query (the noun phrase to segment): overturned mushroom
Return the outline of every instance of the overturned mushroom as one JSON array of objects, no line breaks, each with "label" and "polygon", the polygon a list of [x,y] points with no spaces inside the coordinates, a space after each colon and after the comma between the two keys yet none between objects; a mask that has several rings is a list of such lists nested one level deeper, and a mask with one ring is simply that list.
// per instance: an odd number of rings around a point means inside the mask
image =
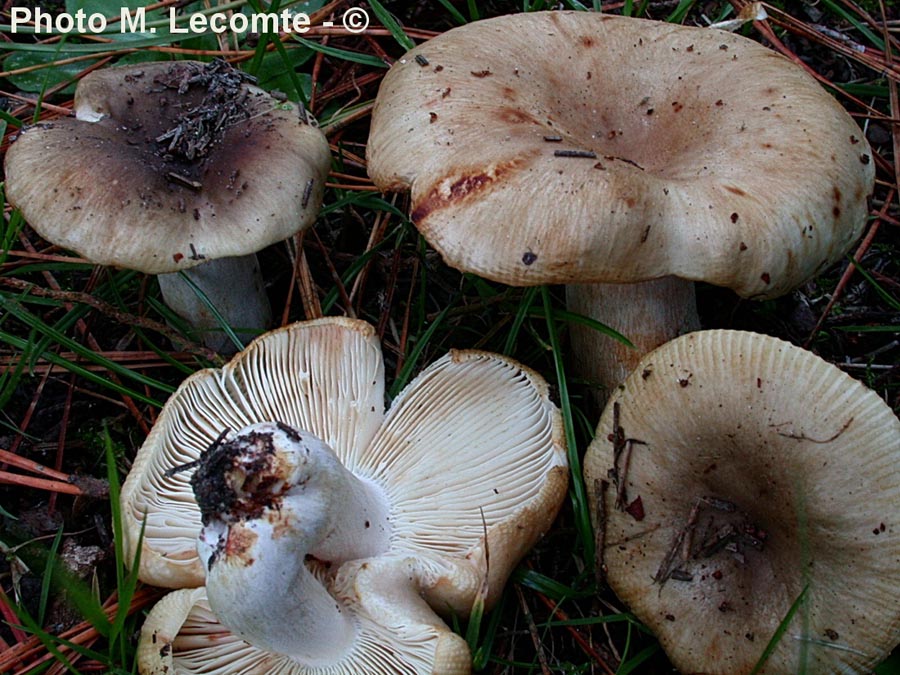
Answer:
[{"label": "overturned mushroom", "polygon": [[409,52],[383,79],[374,110],[368,154],[370,176],[382,190],[411,190],[411,220],[451,266],[511,285],[576,284],[568,288],[570,309],[601,321],[629,337],[639,349],[634,350],[573,325],[574,350],[587,376],[608,390],[618,384],[641,354],[682,332],[698,328],[692,280],[730,287],[743,297],[769,298],[784,294],[844,255],[863,228],[875,165],[862,132],[838,103],[798,66],[749,39],[723,32],[589,12],[552,11],[511,15],[456,27]]},{"label": "overturned mushroom", "polygon": [[567,480],[561,420],[541,377],[511,360],[482,352],[455,351],[423,371],[384,412],[383,366],[379,346],[370,325],[341,318],[292,325],[263,336],[223,369],[202,371],[188,379],[170,401],[138,455],[122,492],[126,553],[132,559],[141,540],[140,576],[146,582],[177,589],[158,604],[146,621],[139,648],[142,672],[210,673],[225,663],[255,664],[259,672],[410,673],[466,673],[470,668],[467,646],[435,614],[466,616],[482,592],[488,605],[496,600],[513,566],[551,524],[564,496]]},{"label": "overturned mushroom", "polygon": [[[219,60],[209,64],[183,61],[168,63],[148,63],[94,71],[81,80],[75,94],[75,117],[40,123],[23,131],[6,154],[6,194],[33,228],[48,240],[77,252],[93,262],[158,274],[165,302],[198,330],[213,330],[220,324],[193,288],[174,273],[185,272],[230,326],[247,330],[240,336],[245,340],[270,326],[271,313],[255,253],[268,245],[282,240],[313,223],[321,203],[330,158],[327,142],[308,113],[294,104],[281,102],[249,83],[246,76]],[[229,339],[211,334],[206,345],[228,351]],[[58,161],[46,161],[49,153]]]},{"label": "overturned mushroom", "polygon": [[[755,672],[781,674],[867,672],[885,657],[900,639],[900,421],[879,396],[817,356],[773,337],[734,331],[700,331],[679,338],[646,355],[609,401],[583,464],[594,523],[603,545],[598,548],[610,587],[657,636],[675,666],[682,672],[731,675]],[[782,621],[791,616],[787,629],[760,671],[753,671]]]}]

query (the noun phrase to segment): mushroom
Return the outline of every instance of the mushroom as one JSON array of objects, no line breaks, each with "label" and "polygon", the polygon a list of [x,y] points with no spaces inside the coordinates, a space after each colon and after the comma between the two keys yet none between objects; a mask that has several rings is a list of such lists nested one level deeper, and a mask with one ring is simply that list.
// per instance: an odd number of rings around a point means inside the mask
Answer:
[{"label": "mushroom", "polygon": [[[608,402],[584,461],[585,480],[598,540],[598,556],[610,587],[656,635],[676,668],[685,673],[868,673],[900,641],[900,421],[878,395],[814,354],[775,338],[747,332],[714,330],[696,332],[676,339],[645,356]],[[786,630],[766,660],[763,652],[786,618]]]},{"label": "mushroom", "polygon": [[[221,60],[207,64],[181,61],[138,64],[95,71],[82,78],[75,93],[75,117],[36,124],[22,132],[6,154],[6,195],[34,229],[50,241],[73,250],[93,262],[157,274],[165,303],[201,332],[220,325],[194,288],[175,272],[188,275],[228,324],[242,330],[244,341],[270,326],[272,316],[255,253],[268,245],[282,240],[313,223],[322,200],[330,158],[327,141],[303,107],[277,100],[248,82],[247,77]],[[209,347],[228,350],[229,338],[214,334],[204,340]]]},{"label": "mushroom", "polygon": [[569,307],[625,334],[638,349],[632,350],[585,327],[573,325],[572,340],[589,378],[608,390],[620,382],[642,353],[679,334],[699,328],[692,282],[701,280],[730,288],[745,298],[771,298],[789,291],[844,255],[863,228],[874,177],[874,160],[862,132],[840,105],[798,66],[749,39],[720,31],[589,12],[550,11],[511,15],[455,27],[408,52],[384,77],[374,108],[368,152],[369,174],[382,190],[411,190],[411,219],[450,266],[511,285],[566,283]]},{"label": "mushroom", "polygon": [[565,495],[568,475],[561,419],[540,376],[510,359],[478,351],[454,351],[425,369],[385,410],[382,355],[372,327],[361,321],[333,318],[296,324],[264,334],[221,370],[204,370],[187,379],[169,401],[136,458],[121,493],[126,559],[140,555],[139,577],[147,583],[175,589],[150,612],[138,647],[141,673],[211,673],[235,662],[264,673],[469,673],[470,659],[465,642],[450,631],[436,613],[466,617],[479,597],[489,606],[496,601],[513,566],[549,527]]}]

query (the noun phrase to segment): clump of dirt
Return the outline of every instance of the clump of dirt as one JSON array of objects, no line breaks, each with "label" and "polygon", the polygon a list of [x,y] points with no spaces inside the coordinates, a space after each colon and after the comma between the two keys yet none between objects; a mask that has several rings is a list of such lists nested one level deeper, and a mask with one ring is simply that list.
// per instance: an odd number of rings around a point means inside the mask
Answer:
[{"label": "clump of dirt", "polygon": [[284,480],[278,473],[275,458],[275,447],[271,433],[254,431],[240,434],[226,441],[227,428],[210,447],[195,462],[170,470],[170,474],[197,467],[189,480],[200,510],[202,523],[206,526],[214,519],[236,522],[259,517],[265,510],[273,507],[279,495],[278,486],[283,486]]}]

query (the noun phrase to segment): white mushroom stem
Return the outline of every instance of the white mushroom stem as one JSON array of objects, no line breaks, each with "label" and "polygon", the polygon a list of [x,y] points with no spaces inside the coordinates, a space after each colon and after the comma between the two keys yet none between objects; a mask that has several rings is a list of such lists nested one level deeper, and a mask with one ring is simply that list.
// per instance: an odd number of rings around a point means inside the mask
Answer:
[{"label": "white mushroom stem", "polygon": [[651,281],[628,284],[592,284],[570,285],[566,287],[567,306],[570,311],[592,318],[614,329],[631,341],[632,348],[585,325],[572,323],[570,328],[571,350],[577,373],[597,389],[597,402],[601,407],[614,389],[627,377],[645,354],[680,335],[700,329],[693,282],[670,276]]},{"label": "white mushroom stem", "polygon": [[[215,259],[183,272],[203,293],[228,326],[234,328],[238,338],[245,344],[270,327],[272,322],[272,311],[265,289],[260,267],[255,254],[245,256]],[[234,353],[241,348],[224,332],[217,317],[191,284],[186,282],[179,272],[157,275],[164,303],[200,333],[204,345],[218,352]]]},{"label": "white mushroom stem", "polygon": [[208,571],[206,586],[210,606],[223,626],[258,648],[292,657],[311,666],[332,664],[352,647],[359,628],[351,613],[329,594],[306,566],[307,557],[334,564],[377,555],[389,546],[388,503],[379,488],[360,479],[344,468],[330,447],[311,434],[275,422],[249,426],[225,442],[214,446],[203,456],[191,481],[205,521],[198,540],[198,552]]}]

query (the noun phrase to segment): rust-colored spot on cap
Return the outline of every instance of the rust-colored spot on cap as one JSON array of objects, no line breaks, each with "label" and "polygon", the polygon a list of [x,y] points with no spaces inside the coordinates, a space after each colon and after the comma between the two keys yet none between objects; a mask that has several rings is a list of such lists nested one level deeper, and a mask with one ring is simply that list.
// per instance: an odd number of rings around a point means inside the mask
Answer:
[{"label": "rust-colored spot on cap", "polygon": [[539,124],[538,120],[528,113],[524,111],[514,108],[505,106],[498,109],[496,113],[497,117],[503,122],[510,124],[521,124],[526,123]]},{"label": "rust-colored spot on cap", "polygon": [[435,211],[463,202],[476,195],[482,195],[495,183],[527,163],[528,157],[503,161],[484,171],[478,171],[457,176],[447,177],[436,182],[424,197],[414,204],[411,215],[411,220],[417,225]]}]

